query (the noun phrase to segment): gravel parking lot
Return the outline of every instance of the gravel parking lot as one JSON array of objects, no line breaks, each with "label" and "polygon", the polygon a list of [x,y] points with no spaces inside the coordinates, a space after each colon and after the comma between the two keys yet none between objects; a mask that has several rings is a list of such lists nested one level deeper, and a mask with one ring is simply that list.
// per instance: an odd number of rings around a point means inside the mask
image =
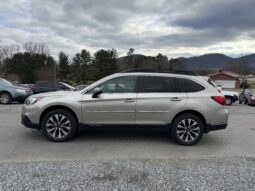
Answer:
[{"label": "gravel parking lot", "polygon": [[255,107],[235,104],[229,107],[230,112],[229,125],[226,130],[212,132],[204,136],[200,143],[191,147],[180,146],[173,143],[165,132],[152,130],[130,130],[126,129],[110,130],[82,131],[74,141],[63,143],[52,143],[42,136],[40,131],[25,128],[20,123],[21,104],[0,105],[0,190],[255,190],[255,118]]}]

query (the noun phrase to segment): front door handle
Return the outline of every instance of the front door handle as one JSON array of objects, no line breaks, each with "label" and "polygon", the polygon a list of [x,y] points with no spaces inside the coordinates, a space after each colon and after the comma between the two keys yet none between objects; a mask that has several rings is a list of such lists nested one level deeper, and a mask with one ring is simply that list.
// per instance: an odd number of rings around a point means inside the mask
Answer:
[{"label": "front door handle", "polygon": [[123,101],[126,103],[130,103],[135,102],[135,100],[130,98],[128,98]]},{"label": "front door handle", "polygon": [[174,97],[169,100],[176,102],[178,101],[181,101],[181,99],[177,97]]}]

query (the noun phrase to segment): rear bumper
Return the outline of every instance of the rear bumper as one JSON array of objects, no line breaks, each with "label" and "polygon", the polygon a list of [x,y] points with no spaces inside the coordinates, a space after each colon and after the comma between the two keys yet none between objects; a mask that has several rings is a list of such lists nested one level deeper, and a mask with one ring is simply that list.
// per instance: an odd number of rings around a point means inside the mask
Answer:
[{"label": "rear bumper", "polygon": [[205,130],[205,133],[207,133],[211,131],[219,130],[226,129],[227,125],[227,124],[214,125],[208,124],[207,125],[207,126]]},{"label": "rear bumper", "polygon": [[249,104],[251,105],[255,105],[255,100],[250,100]]},{"label": "rear bumper", "polygon": [[35,124],[31,122],[31,121],[27,116],[23,115],[21,115],[21,122],[25,127],[34,129],[38,129],[39,131],[40,127],[39,124]]}]

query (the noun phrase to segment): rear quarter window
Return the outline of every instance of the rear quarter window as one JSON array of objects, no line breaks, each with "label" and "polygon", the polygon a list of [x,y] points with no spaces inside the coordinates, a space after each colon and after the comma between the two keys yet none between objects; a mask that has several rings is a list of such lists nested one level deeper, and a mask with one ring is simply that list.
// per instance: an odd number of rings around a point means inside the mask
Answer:
[{"label": "rear quarter window", "polygon": [[197,92],[201,91],[205,89],[205,87],[198,83],[192,80],[183,78],[176,78],[176,82],[180,87],[183,91],[188,93],[189,92]]}]

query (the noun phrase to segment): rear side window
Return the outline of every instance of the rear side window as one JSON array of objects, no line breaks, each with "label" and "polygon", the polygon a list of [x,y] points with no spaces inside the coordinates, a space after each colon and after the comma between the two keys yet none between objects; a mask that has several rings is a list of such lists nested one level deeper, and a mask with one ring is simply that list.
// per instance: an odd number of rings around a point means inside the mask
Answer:
[{"label": "rear side window", "polygon": [[182,91],[175,83],[173,79],[174,78],[169,77],[153,76],[143,76],[141,77],[140,86],[140,92],[147,93],[158,93],[163,92],[161,93],[176,92],[182,92]]},{"label": "rear side window", "polygon": [[181,78],[176,78],[176,80],[181,89],[185,92],[197,92],[201,91],[205,89],[205,87],[196,82],[192,80]]}]

